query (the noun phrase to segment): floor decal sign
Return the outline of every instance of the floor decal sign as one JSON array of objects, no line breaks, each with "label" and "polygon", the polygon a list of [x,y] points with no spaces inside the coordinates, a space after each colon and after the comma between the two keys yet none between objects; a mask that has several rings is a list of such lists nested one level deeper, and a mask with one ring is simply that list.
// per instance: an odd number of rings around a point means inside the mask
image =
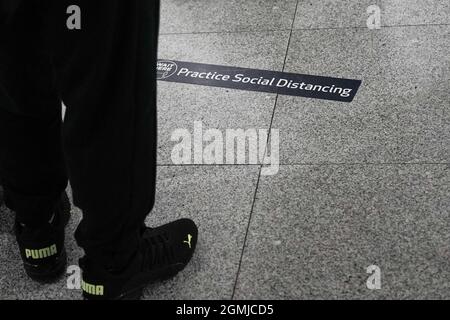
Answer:
[{"label": "floor decal sign", "polygon": [[157,79],[162,81],[182,83],[216,87],[271,93],[277,93],[283,95],[297,96],[313,98],[346,102],[351,102],[354,98],[361,84],[361,80],[357,80],[288,73],[272,71],[215,65],[168,60],[158,60],[157,67]]}]

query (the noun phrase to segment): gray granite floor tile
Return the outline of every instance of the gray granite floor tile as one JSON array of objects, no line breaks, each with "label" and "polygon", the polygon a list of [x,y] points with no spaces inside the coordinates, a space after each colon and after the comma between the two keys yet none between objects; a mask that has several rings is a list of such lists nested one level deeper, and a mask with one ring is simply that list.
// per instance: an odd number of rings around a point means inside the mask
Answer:
[{"label": "gray granite floor tile", "polygon": [[[427,299],[438,298],[449,299],[450,287],[450,237],[448,231],[450,227],[450,173],[448,165],[406,165],[402,166],[376,165],[372,166],[283,166],[280,174],[274,177],[263,177],[260,183],[237,287],[235,298],[266,299],[406,299]],[[373,291],[368,289],[366,283],[369,276],[366,272],[370,265],[377,265],[381,270],[382,289]]]},{"label": "gray granite floor tile", "polygon": [[164,35],[160,36],[159,50],[159,58],[164,59],[231,66],[279,71],[282,69],[289,38],[289,31],[276,31],[274,32],[247,32],[231,34],[227,33],[213,34],[194,34],[172,35]]},{"label": "gray granite floor tile", "polygon": [[294,25],[294,29],[338,28],[359,27],[366,27],[369,15],[367,12],[367,8],[372,5],[376,5],[380,6],[380,0],[324,0],[320,1],[308,0],[299,0],[298,8]]},{"label": "gray granite floor tile", "polygon": [[376,70],[374,64],[373,38],[374,32],[367,29],[333,29],[329,30],[295,30],[292,34],[290,45],[286,62],[286,72],[354,79],[364,79],[374,74]]},{"label": "gray granite floor tile", "polygon": [[372,47],[372,33],[363,29],[346,29],[342,30],[301,30],[293,32],[286,65],[286,71],[300,73],[362,80],[362,85],[353,103],[347,103],[291,97],[279,97],[273,124],[273,128],[280,130],[280,151],[281,163],[326,163],[383,162],[394,158],[396,151],[395,139],[393,133],[395,122],[395,109],[385,106],[383,100],[375,98],[379,89],[371,79],[378,71],[374,63],[374,51]]},{"label": "gray granite floor tile", "polygon": [[184,33],[207,32],[252,31],[271,30],[290,29],[294,18],[296,0],[270,0],[250,1],[230,0],[226,1],[220,0],[210,0],[206,1],[192,0],[163,0],[161,12],[161,29],[163,33]]},{"label": "gray granite floor tile", "polygon": [[399,80],[407,80],[420,88],[423,87],[428,90],[431,83],[439,89],[448,88],[448,84],[450,80],[450,58],[448,54],[450,51],[450,26],[420,26],[416,27],[383,28],[372,32],[373,38],[373,57],[374,67],[377,71],[376,76],[384,78],[386,82],[394,83]]},{"label": "gray granite floor tile", "polygon": [[[274,120],[273,128],[280,129],[281,144],[280,149],[281,162],[289,164],[302,163],[379,163],[402,162],[448,163],[450,158],[449,146],[450,136],[450,90],[450,59],[446,53],[450,51],[449,26],[426,26],[428,27],[386,28],[371,34],[372,49],[367,49],[362,45],[354,49],[356,54],[340,49],[334,33],[329,35],[327,30],[296,31],[293,37],[287,64],[287,69],[295,72],[329,74],[339,77],[354,76],[362,80],[362,86],[354,101],[350,104],[290,97],[279,97]],[[313,39],[330,39],[332,45],[320,49]],[[351,33],[367,35],[366,31],[350,30]],[[344,52],[339,55],[333,54],[337,50]]]},{"label": "gray granite floor tile", "polygon": [[396,110],[396,136],[398,148],[396,162],[414,162],[449,163],[450,159],[450,58],[448,54],[450,50],[450,26],[421,26],[417,27],[386,28],[375,32],[374,41],[375,58],[378,74],[370,80],[377,86],[377,93],[373,98],[380,101],[386,106]]},{"label": "gray granite floor tile", "polygon": [[443,0],[410,0],[406,1],[400,0],[381,0],[383,11],[383,25],[395,26],[402,25],[445,24],[450,24],[450,5],[449,1]]},{"label": "gray granite floor tile", "polygon": [[280,164],[292,164],[309,163],[313,164],[324,163],[381,163],[393,161],[396,157],[397,151],[396,126],[396,109],[386,105],[381,101],[371,100],[374,95],[374,89],[370,87],[370,83],[365,82],[354,101],[348,104],[339,102],[289,97],[279,97],[272,129],[280,129]]}]

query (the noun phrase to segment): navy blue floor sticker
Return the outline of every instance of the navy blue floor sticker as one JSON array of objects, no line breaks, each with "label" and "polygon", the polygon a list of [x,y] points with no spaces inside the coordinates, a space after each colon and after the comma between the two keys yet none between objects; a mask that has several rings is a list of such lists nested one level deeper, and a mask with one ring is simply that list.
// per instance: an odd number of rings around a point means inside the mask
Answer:
[{"label": "navy blue floor sticker", "polygon": [[192,84],[233,89],[271,93],[277,93],[283,95],[297,96],[313,98],[346,102],[352,102],[361,84],[361,80],[356,80],[309,75],[288,73],[273,71],[205,64],[168,60],[158,60],[157,69],[157,79],[163,81]]}]

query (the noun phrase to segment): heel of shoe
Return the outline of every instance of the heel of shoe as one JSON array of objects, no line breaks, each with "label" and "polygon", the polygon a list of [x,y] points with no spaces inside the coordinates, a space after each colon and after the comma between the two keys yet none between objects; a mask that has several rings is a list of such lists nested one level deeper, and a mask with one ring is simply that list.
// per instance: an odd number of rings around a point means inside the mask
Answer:
[{"label": "heel of shoe", "polygon": [[38,267],[26,264],[24,264],[24,268],[27,275],[33,280],[40,283],[46,284],[53,283],[59,280],[65,272],[67,264],[67,256],[65,250],[61,255],[57,264],[51,269],[45,270],[40,266]]}]

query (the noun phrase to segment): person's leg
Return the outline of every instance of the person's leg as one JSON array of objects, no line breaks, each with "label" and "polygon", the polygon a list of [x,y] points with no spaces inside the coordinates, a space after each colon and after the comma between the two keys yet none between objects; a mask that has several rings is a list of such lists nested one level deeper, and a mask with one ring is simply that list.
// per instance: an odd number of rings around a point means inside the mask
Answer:
[{"label": "person's leg", "polygon": [[[76,240],[88,255],[100,263],[110,264],[119,269],[127,264],[136,252],[140,238],[140,229],[146,217],[153,208],[155,194],[157,117],[156,112],[156,81],[155,77],[159,13],[159,0],[81,0],[75,1],[57,0],[55,16],[59,17],[55,59],[62,96],[67,108],[63,131],[65,152],[75,205],[83,210],[83,219],[76,232]],[[68,30],[65,20],[71,16],[66,11],[70,5],[77,5],[81,11],[81,30]]]},{"label": "person's leg", "polygon": [[9,27],[8,34],[1,37],[0,54],[0,175],[5,191],[7,205],[16,212],[18,221],[28,225],[38,225],[47,222],[53,213],[53,208],[67,184],[67,180],[61,144],[61,103],[56,88],[55,76],[49,56],[36,49],[36,20],[35,11],[31,8],[24,6],[19,8],[14,21]]},{"label": "person's leg", "polygon": [[61,104],[56,87],[55,77],[50,57],[43,49],[41,39],[39,7],[34,1],[22,3],[8,27],[2,26],[0,53],[0,176],[5,189],[7,206],[16,213],[15,234],[27,274],[36,281],[53,281],[65,271],[66,255],[64,247],[64,229],[70,214],[70,205],[64,192],[67,182],[61,143]]},{"label": "person's leg", "polygon": [[[197,238],[197,228],[192,221],[185,219],[154,229],[146,228],[143,222],[154,206],[155,194],[157,127],[156,100],[156,63],[159,16],[159,0],[77,0],[55,0],[54,16],[59,17],[54,29],[59,30],[55,43],[56,63],[61,93],[67,108],[63,129],[64,147],[75,204],[83,210],[83,219],[76,232],[77,243],[85,250],[85,256],[79,261],[83,271],[83,292],[86,299],[110,299],[137,298],[147,283],[173,276],[184,268],[190,260],[195,249]],[[76,4],[81,12],[81,29],[70,30],[66,28],[66,8]]]}]

